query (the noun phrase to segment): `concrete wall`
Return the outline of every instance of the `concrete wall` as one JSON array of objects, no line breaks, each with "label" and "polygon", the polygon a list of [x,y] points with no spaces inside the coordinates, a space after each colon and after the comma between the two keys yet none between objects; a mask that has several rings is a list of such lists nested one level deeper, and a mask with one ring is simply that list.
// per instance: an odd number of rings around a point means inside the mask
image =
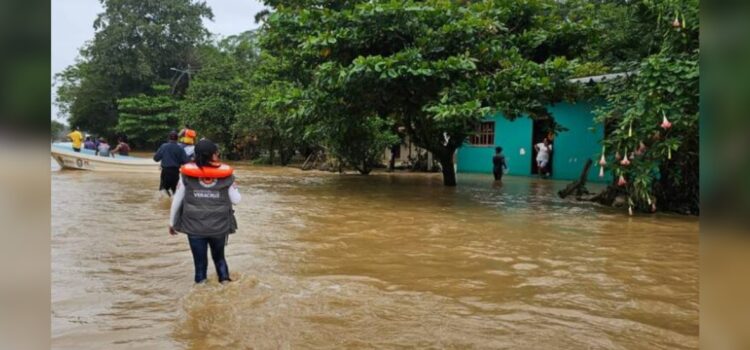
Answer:
[{"label": "concrete wall", "polygon": [[[403,143],[400,146],[400,156],[396,158],[394,163],[396,167],[410,165],[417,157],[417,153],[426,154],[430,162],[433,158],[431,153],[422,148],[418,147],[410,141],[408,136],[406,136]],[[389,163],[391,156],[391,152],[390,148],[385,148],[382,159],[382,163],[387,166]],[[412,160],[408,159],[411,154]]]},{"label": "concrete wall", "polygon": [[484,120],[495,122],[495,134],[494,145],[488,146],[475,146],[465,143],[458,151],[457,159],[458,165],[458,172],[481,173],[492,173],[492,158],[494,154],[494,148],[498,146],[503,147],[510,175],[530,175],[531,154],[530,143],[532,128],[532,121],[528,118],[519,118],[512,122],[508,120],[501,114],[497,114]]},{"label": "concrete wall", "polygon": [[602,181],[599,177],[598,157],[601,152],[601,146],[599,142],[604,136],[603,126],[595,124],[593,120],[594,116],[592,112],[595,106],[585,102],[579,102],[574,104],[566,103],[560,103],[548,108],[557,122],[570,130],[558,134],[554,140],[553,153],[553,178],[557,179],[572,180],[578,178],[587,159],[591,158],[596,163],[589,169],[588,181]]},{"label": "concrete wall", "polygon": [[[573,103],[561,103],[548,107],[557,121],[570,130],[559,134],[554,141],[552,163],[553,171],[552,178],[557,179],[569,180],[577,178],[587,158],[592,158],[596,163],[601,147],[599,143],[604,134],[602,126],[594,124],[592,111],[595,105],[585,102]],[[532,134],[533,123],[531,119],[526,117],[521,117],[512,122],[508,120],[499,113],[484,119],[488,121],[495,121],[495,136],[494,145],[488,146],[474,146],[467,143],[458,150],[457,160],[458,164],[457,168],[459,172],[472,173],[492,173],[492,157],[494,153],[494,147],[499,146],[503,147],[510,175],[527,176],[531,175],[532,149],[533,145]],[[589,175],[589,181],[600,182],[609,178],[608,176],[603,179],[598,177],[599,167],[595,164],[591,169]]]}]

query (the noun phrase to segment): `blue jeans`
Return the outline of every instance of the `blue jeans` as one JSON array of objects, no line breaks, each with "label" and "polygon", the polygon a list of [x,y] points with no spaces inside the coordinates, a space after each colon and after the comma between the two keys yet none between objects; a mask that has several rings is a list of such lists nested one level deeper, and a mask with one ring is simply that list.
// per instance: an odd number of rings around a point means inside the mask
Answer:
[{"label": "blue jeans", "polygon": [[193,257],[195,268],[195,282],[198,283],[205,281],[207,277],[208,259],[207,252],[209,245],[211,249],[211,254],[218,276],[219,282],[230,281],[228,267],[224,255],[224,248],[226,244],[227,235],[211,236],[206,237],[200,236],[188,235],[188,239]]}]

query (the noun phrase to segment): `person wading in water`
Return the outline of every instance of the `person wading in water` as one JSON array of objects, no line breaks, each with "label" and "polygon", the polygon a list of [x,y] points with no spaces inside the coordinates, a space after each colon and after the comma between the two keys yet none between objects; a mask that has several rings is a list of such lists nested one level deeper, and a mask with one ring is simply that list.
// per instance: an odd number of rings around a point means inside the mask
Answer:
[{"label": "person wading in water", "polygon": [[170,196],[175,193],[177,184],[179,180],[179,170],[182,165],[188,162],[188,157],[183,149],[177,143],[178,136],[176,132],[172,131],[168,136],[168,142],[162,144],[154,156],[153,159],[161,162],[161,173],[159,190],[166,192],[167,196]]},{"label": "person wading in water", "polygon": [[194,152],[194,147],[196,140],[197,132],[189,127],[191,126],[186,123],[184,127],[179,133],[179,144],[185,151],[189,159],[192,159]]},{"label": "person wading in water", "polygon": [[187,234],[195,266],[195,283],[206,282],[208,263],[207,251],[209,246],[220,284],[231,281],[224,253],[228,235],[235,232],[237,227],[233,206],[240,202],[241,196],[234,180],[233,170],[230,166],[220,163],[218,147],[209,140],[198,141],[195,147],[195,161],[184,165],[180,169],[181,176],[171,204],[169,234],[176,235],[178,231]]},{"label": "person wading in water", "polygon": [[496,147],[495,152],[493,159],[493,173],[495,181],[501,181],[503,176],[504,172],[507,171],[507,166],[505,156],[503,155],[503,151],[502,147]]}]

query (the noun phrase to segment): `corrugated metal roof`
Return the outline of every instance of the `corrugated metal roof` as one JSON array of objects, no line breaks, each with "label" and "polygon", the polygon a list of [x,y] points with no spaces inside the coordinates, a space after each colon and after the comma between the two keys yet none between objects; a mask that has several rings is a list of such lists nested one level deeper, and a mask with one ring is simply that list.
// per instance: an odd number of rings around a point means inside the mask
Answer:
[{"label": "corrugated metal roof", "polygon": [[636,71],[629,71],[631,72],[626,72],[607,74],[570,79],[569,82],[574,83],[580,83],[584,84],[589,83],[597,83],[630,76],[639,73]]}]

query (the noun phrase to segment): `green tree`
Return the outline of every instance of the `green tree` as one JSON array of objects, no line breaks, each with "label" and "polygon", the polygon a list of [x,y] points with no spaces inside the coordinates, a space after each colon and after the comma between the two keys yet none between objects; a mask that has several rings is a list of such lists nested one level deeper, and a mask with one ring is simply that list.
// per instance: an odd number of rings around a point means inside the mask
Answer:
[{"label": "green tree", "polygon": [[[194,53],[196,45],[204,41],[208,34],[202,23],[203,18],[213,18],[211,10],[205,3],[191,0],[169,0],[151,1],[129,0],[101,0],[104,10],[94,22],[95,37],[80,50],[80,57],[77,63],[69,67],[57,76],[58,95],[57,102],[63,112],[69,114],[69,123],[102,134],[110,134],[118,120],[115,100],[141,93],[149,93],[153,84],[168,84],[175,75],[171,68],[184,68],[198,63]],[[186,88],[188,80],[183,79],[175,83],[178,94]]]},{"label": "green tree", "polygon": [[236,148],[239,129],[237,125],[239,116],[245,109],[245,104],[249,94],[248,89],[249,76],[256,65],[258,50],[254,41],[255,36],[254,32],[247,32],[240,35],[229,37],[212,46],[205,47],[201,49],[203,64],[191,82],[189,87],[180,106],[180,113],[183,121],[189,124],[201,134],[219,144],[229,158],[237,158]]},{"label": "green tree", "polygon": [[[642,34],[649,47],[633,60],[638,74],[632,78],[607,84],[602,88],[607,102],[597,113],[597,120],[609,130],[603,141],[603,157],[607,167],[611,168],[615,177],[615,184],[607,191],[612,194],[622,193],[627,195],[630,208],[650,212],[658,209],[697,214],[699,210],[699,156],[698,127],[699,123],[698,6],[697,0],[679,2],[664,0],[644,0],[631,4],[634,8],[628,21],[636,22],[629,27],[633,32]],[[600,197],[612,199],[612,195]]]},{"label": "green tree", "polygon": [[51,140],[53,141],[62,139],[64,135],[65,131],[67,131],[67,127],[66,125],[55,120],[51,120],[50,124],[51,130]]},{"label": "green tree", "polygon": [[[269,160],[272,164],[277,161],[285,166],[298,149],[305,154],[321,147],[323,143],[321,125],[310,117],[309,113],[304,113],[302,108],[310,105],[304,102],[304,87],[299,78],[310,74],[309,69],[281,55],[274,55],[268,50],[262,50],[255,65],[249,75],[249,94],[245,106],[245,110],[238,121],[237,127],[242,133],[251,137],[258,148],[268,150]],[[268,41],[271,36],[262,30],[257,34],[260,42]]]},{"label": "green tree", "polygon": [[243,132],[254,136],[260,148],[268,150],[270,163],[274,165],[278,152],[280,165],[286,165],[290,161],[296,146],[300,143],[302,135],[298,132],[301,128],[302,124],[295,119],[295,114],[298,104],[300,91],[290,84],[283,82],[273,82],[266,85],[261,85],[252,89],[244,112],[239,119],[239,127]]},{"label": "green tree", "polygon": [[118,100],[119,120],[115,130],[128,136],[129,142],[136,146],[156,148],[160,143],[165,141],[169,132],[178,128],[179,120],[177,113],[178,103],[170,94],[170,87],[165,85],[157,85],[152,88],[154,95],[141,94],[135,97],[131,97]]},{"label": "green tree", "polygon": [[338,158],[343,160],[361,174],[369,174],[372,170],[374,165],[380,164],[385,150],[399,141],[398,136],[392,132],[392,126],[389,120],[372,117],[357,121],[334,119],[323,125],[331,153]]},{"label": "green tree", "polygon": [[[475,124],[490,111],[500,110],[511,119],[527,114],[533,117],[547,114],[545,106],[566,97],[566,77],[570,74],[569,61],[583,55],[587,38],[597,29],[591,15],[575,21],[565,20],[564,16],[577,8],[572,5],[563,5],[551,0],[462,2],[435,1],[265,1],[276,10],[265,18],[262,46],[289,68],[280,76],[304,88],[303,106],[299,110],[308,114],[307,119],[345,126],[352,135],[364,135],[390,123],[405,127],[412,141],[436,155],[442,166],[444,185],[456,185],[453,163],[453,153],[474,130]],[[361,150],[378,147],[376,140],[387,139],[387,135],[370,135],[359,140],[346,140],[328,132],[327,139],[331,142],[346,141],[374,142],[368,147],[357,147]],[[328,128],[332,133],[342,128]]]}]

